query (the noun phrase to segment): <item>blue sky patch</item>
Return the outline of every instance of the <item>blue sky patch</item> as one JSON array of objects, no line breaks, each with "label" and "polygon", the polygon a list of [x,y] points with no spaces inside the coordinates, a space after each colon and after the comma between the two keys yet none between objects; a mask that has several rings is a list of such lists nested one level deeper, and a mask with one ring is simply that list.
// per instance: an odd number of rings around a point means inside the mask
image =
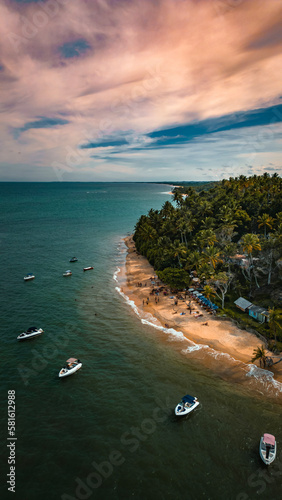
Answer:
[{"label": "blue sky patch", "polygon": [[217,118],[209,119],[194,123],[157,131],[147,134],[147,137],[154,139],[153,143],[144,148],[165,147],[171,145],[182,143],[186,143],[197,137],[219,132],[242,128],[258,126],[262,126],[274,124],[282,121],[282,105],[277,105],[267,108],[261,108],[250,111],[227,115]]},{"label": "blue sky patch", "polygon": [[49,128],[53,127],[57,125],[64,125],[69,123],[69,121],[67,120],[56,118],[41,117],[37,120],[25,123],[22,127],[15,129],[15,134],[14,134],[16,138],[20,135],[20,133],[30,129],[34,129]]},{"label": "blue sky patch", "polygon": [[124,139],[118,139],[114,140],[103,141],[98,143],[91,143],[85,144],[81,146],[81,149],[87,149],[103,147],[116,147],[121,146],[128,145],[128,142]]},{"label": "blue sky patch", "polygon": [[73,58],[78,57],[82,55],[88,50],[91,48],[86,39],[81,38],[74,41],[68,42],[59,47],[61,54],[64,58]]}]

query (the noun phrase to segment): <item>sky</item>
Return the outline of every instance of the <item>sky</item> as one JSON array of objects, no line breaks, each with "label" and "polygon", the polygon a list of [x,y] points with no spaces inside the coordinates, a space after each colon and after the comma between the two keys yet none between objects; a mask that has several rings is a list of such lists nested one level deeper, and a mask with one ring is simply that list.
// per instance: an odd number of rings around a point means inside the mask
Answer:
[{"label": "sky", "polygon": [[0,181],[173,181],[208,181],[244,175],[281,174],[282,116],[282,5],[280,0],[13,0],[0,0]]}]

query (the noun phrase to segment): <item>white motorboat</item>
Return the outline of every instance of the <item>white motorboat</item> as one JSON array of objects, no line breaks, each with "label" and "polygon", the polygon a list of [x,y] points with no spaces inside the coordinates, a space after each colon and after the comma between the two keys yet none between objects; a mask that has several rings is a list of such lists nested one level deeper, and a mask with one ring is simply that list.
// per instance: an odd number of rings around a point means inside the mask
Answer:
[{"label": "white motorboat", "polygon": [[260,456],[264,463],[267,465],[271,464],[275,459],[276,455],[276,441],[274,436],[270,434],[266,433],[261,437],[259,449]]},{"label": "white motorboat", "polygon": [[199,404],[199,402],[196,397],[190,396],[191,395],[187,395],[182,398],[182,399],[180,403],[176,406],[175,411],[175,415],[179,416],[183,416],[188,414],[192,412]]},{"label": "white motorboat", "polygon": [[68,270],[64,272],[63,275],[64,276],[71,276],[72,274],[71,270]]},{"label": "white motorboat", "polygon": [[81,368],[82,366],[82,364],[79,359],[73,358],[69,358],[66,362],[66,366],[61,369],[59,373],[59,376],[60,378],[65,377],[71,375]]},{"label": "white motorboat", "polygon": [[32,280],[36,277],[32,274],[34,273],[28,273],[24,278],[25,282],[26,281]]},{"label": "white motorboat", "polygon": [[71,262],[76,262],[79,260],[75,257],[73,257],[68,261]]},{"label": "white motorboat", "polygon": [[44,331],[43,329],[35,327],[31,327],[27,329],[26,332],[21,333],[17,338],[19,341],[30,339],[38,336],[42,334]]}]

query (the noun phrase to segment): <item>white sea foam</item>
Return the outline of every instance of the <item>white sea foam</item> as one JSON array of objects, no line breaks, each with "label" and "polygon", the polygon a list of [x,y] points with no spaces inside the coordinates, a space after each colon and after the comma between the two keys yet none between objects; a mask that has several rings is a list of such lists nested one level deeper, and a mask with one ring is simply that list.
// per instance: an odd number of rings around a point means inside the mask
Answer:
[{"label": "white sea foam", "polygon": [[[220,359],[234,363],[238,363],[237,360],[227,353],[217,351],[205,344],[197,344],[190,340],[180,331],[170,328],[163,327],[157,319],[150,314],[146,314],[142,311],[140,311],[133,300],[130,300],[128,296],[121,291],[120,287],[116,286],[115,289],[121,295],[125,301],[133,310],[140,319],[142,324],[150,326],[163,332],[169,336],[169,341],[178,340],[184,341],[190,344],[182,350],[182,354],[188,354],[205,349],[206,354],[211,356],[216,359],[222,358]],[[249,369],[245,376],[253,377],[265,386],[270,384],[278,393],[282,393],[282,383],[275,380],[272,372],[260,368],[252,364],[244,365]],[[113,279],[118,283],[118,275],[120,271],[118,267],[113,276]]]},{"label": "white sea foam", "polygon": [[134,301],[129,299],[129,297],[124,294],[119,287],[115,287],[116,291],[123,297],[125,301],[134,311],[139,318],[140,316],[140,314],[138,309]]},{"label": "white sea foam", "polygon": [[[208,345],[200,344],[191,343],[193,344],[190,346],[189,346],[183,350],[182,351],[183,354],[189,354],[189,353],[203,349],[205,349],[209,347]],[[191,340],[190,342],[192,342]]]},{"label": "white sea foam", "polygon": [[247,366],[249,370],[246,374],[246,376],[251,377],[253,377],[262,384],[265,385],[267,384],[269,387],[269,383],[276,390],[280,393],[282,393],[282,383],[275,380],[274,378],[274,374],[268,370],[263,369],[258,367],[257,366],[252,364],[248,364]]},{"label": "white sea foam", "polygon": [[117,282],[118,282],[118,278],[117,277],[121,270],[119,269],[121,268],[116,268],[118,269],[114,272],[113,279]]}]

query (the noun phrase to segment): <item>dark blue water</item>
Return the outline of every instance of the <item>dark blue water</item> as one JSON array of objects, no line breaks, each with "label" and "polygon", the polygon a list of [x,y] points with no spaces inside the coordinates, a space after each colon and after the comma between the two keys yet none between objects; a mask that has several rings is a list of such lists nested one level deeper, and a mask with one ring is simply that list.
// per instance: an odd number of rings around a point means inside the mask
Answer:
[{"label": "dark blue water", "polygon": [[[124,264],[125,250],[122,239],[133,230],[138,218],[151,208],[158,209],[170,198],[168,186],[153,184],[85,183],[7,183],[0,184],[1,302],[1,351],[2,355],[1,402],[1,499],[42,500],[106,499],[111,500],[211,499],[246,500],[256,498],[281,498],[282,436],[280,389],[248,378],[245,384],[238,383],[227,363],[224,367],[225,377],[213,366],[209,370],[195,353],[185,356],[180,340],[174,341],[149,324],[143,324],[116,289],[117,284],[113,277]],[[9,458],[7,419],[7,390],[15,391],[16,411],[16,493],[8,491]],[[275,433],[278,443],[278,457],[275,465],[265,471],[258,456],[258,441],[263,432]],[[180,422],[174,419],[173,410],[180,397],[187,392],[197,395],[201,404],[194,414]],[[75,375],[60,381],[57,373],[71,355],[82,360],[84,367]],[[16,341],[17,335],[32,325],[44,328],[44,334],[35,340],[20,343]],[[23,276],[30,271],[36,276],[32,282],[24,282]],[[62,273],[71,267],[72,277],[64,278]],[[69,263],[71,256],[77,256],[79,262]],[[84,266],[94,266],[94,270],[83,272]]]}]

